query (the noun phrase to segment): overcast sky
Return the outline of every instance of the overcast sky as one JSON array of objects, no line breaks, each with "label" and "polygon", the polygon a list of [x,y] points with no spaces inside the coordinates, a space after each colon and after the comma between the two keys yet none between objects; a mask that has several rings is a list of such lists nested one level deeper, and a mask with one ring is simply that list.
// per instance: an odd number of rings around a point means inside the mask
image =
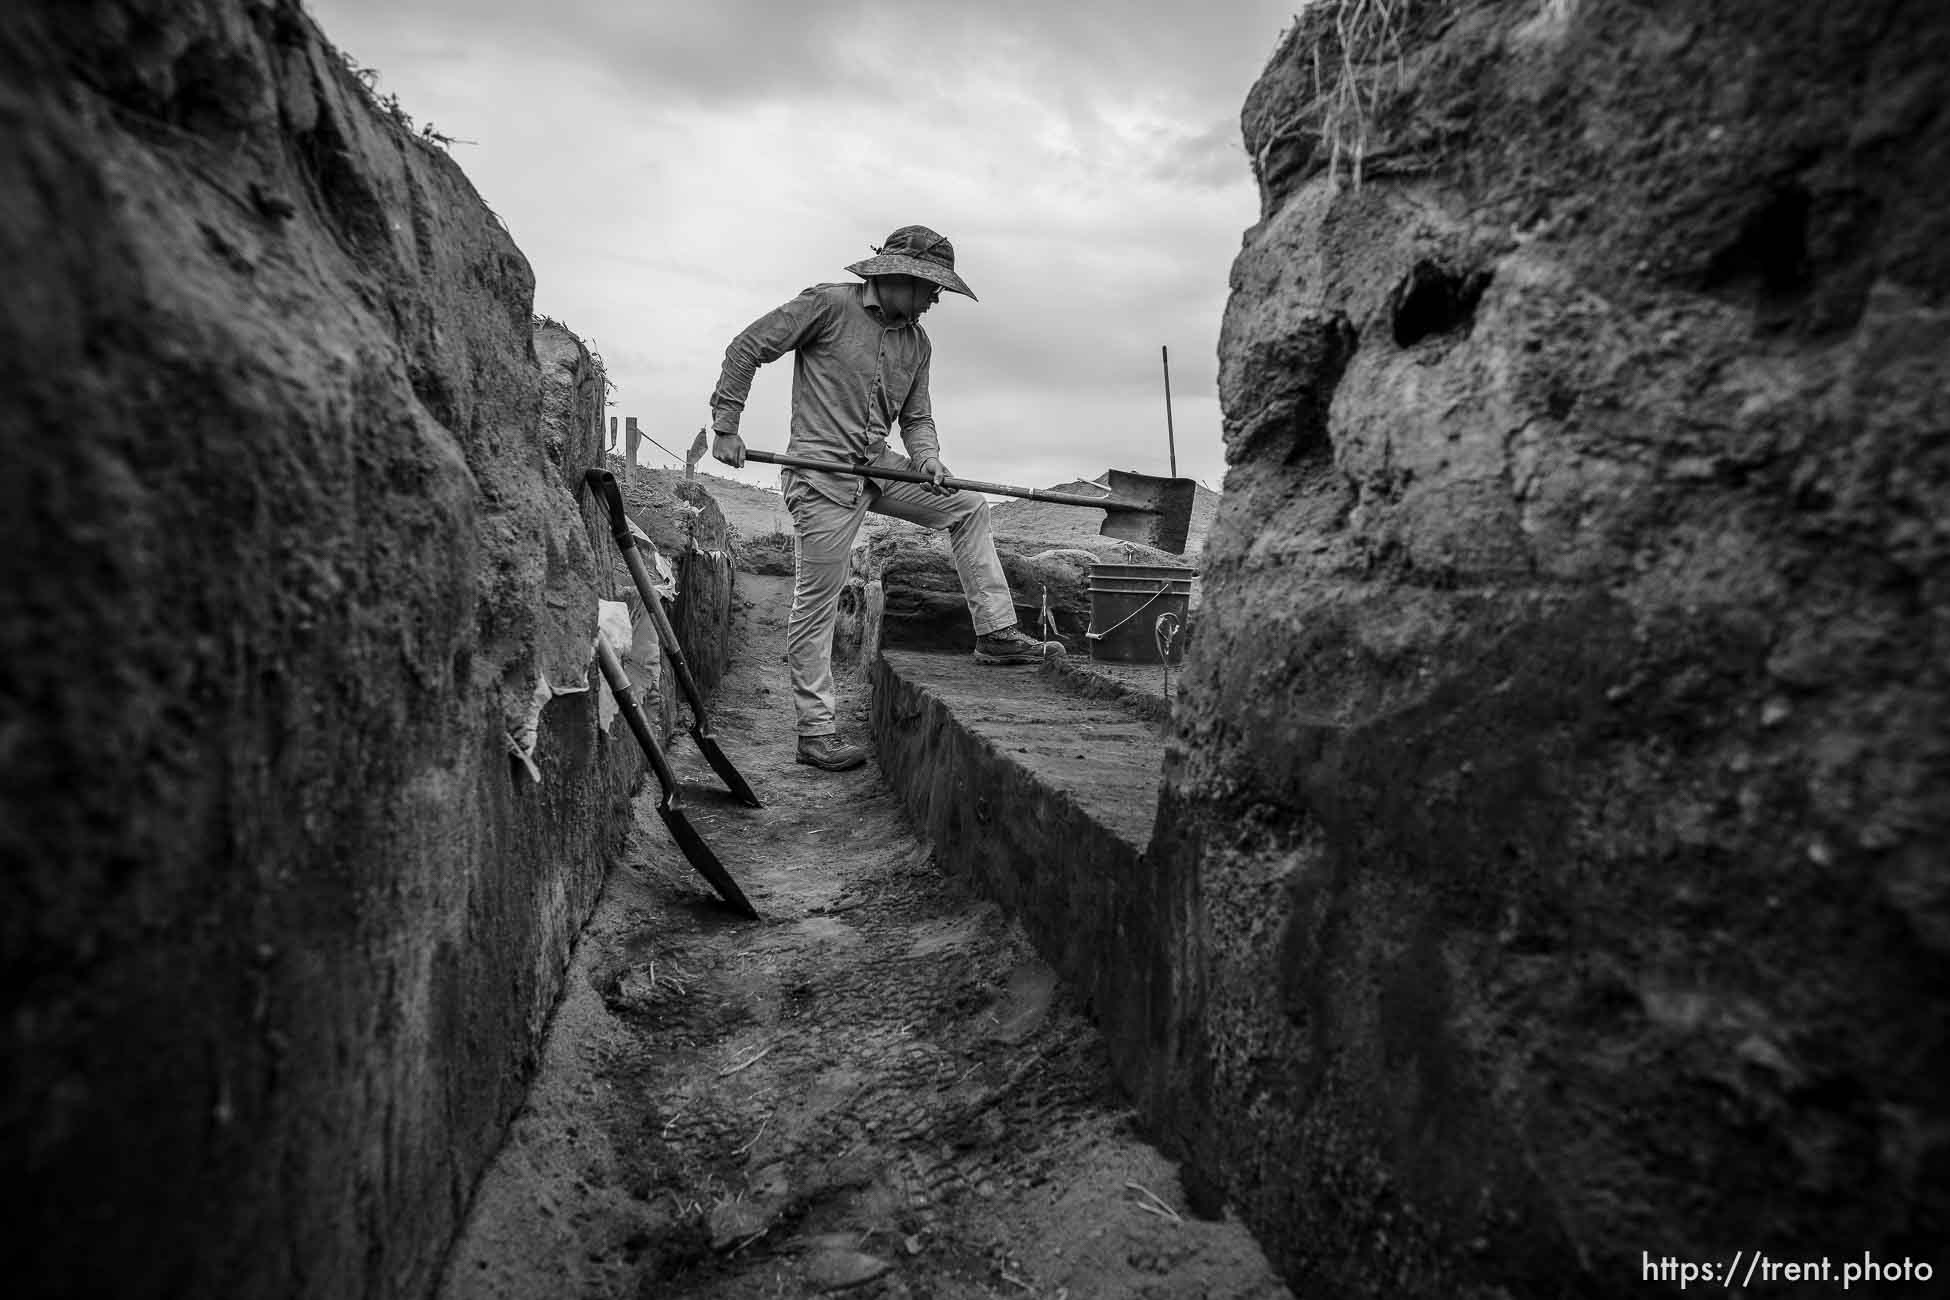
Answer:
[{"label": "overcast sky", "polygon": [[[1231,262],[1258,206],[1237,126],[1240,108],[1299,0],[973,0],[833,0],[305,0],[330,40],[378,76],[416,122],[465,141],[451,151],[534,265],[537,310],[558,318],[601,351],[616,387],[613,409],[679,454],[704,423],[726,342],[753,319],[814,283],[855,280],[844,269],[901,224],[927,224],[949,237],[978,303],[950,294],[924,321],[935,344],[933,392],[945,463],[961,476],[1039,487],[1116,468],[1165,474],[1168,462],[1160,346],[1169,346],[1179,472],[1219,488],[1223,474],[1215,348]],[[788,357],[760,371],[743,427],[749,445],[784,450],[791,374]],[[750,467],[736,478],[775,487],[776,470]]]}]

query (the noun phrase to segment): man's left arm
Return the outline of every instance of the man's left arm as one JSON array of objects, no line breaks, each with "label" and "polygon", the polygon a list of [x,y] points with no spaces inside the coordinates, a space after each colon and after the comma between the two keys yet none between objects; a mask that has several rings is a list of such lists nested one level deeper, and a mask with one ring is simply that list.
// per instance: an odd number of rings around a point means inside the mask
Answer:
[{"label": "man's left arm", "polygon": [[956,490],[942,486],[939,481],[950,473],[941,462],[939,440],[932,413],[929,381],[931,366],[931,350],[924,352],[898,416],[901,433],[910,463],[922,472],[934,476],[937,481],[926,489],[945,496]]}]

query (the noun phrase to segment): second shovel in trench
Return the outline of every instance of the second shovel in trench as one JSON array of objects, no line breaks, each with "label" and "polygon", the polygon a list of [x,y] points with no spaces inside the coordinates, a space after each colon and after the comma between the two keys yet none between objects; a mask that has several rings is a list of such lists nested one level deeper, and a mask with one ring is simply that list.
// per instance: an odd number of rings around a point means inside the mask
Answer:
[{"label": "second shovel in trench", "polygon": [[673,838],[691,865],[710,883],[724,901],[749,918],[757,919],[759,915],[735,880],[689,820],[681,804],[678,782],[655,738],[618,655],[600,632],[594,642],[600,669],[627,724],[641,746],[663,791],[657,810]]},{"label": "second shovel in trench", "polygon": [[690,733],[700,752],[734,796],[752,807],[762,807],[759,797],[726,755],[711,730],[703,696],[690,670],[673,627],[656,592],[629,523],[621,491],[612,472],[591,467],[584,479],[604,500],[614,538],[642,602],[654,625],[659,641],[693,716]]}]

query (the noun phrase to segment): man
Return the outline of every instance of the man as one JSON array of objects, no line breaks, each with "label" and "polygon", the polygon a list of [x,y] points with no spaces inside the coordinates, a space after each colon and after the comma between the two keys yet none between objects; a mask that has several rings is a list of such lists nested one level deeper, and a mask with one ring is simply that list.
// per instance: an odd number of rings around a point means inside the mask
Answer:
[{"label": "man", "polygon": [[[865,282],[818,284],[751,324],[730,343],[712,400],[713,457],[736,467],[746,460],[738,426],[757,366],[796,353],[788,454],[919,471],[932,481],[917,485],[821,471],[782,470],[781,482],[797,535],[794,600],[788,621],[788,653],[797,719],[797,761],[833,772],[864,764],[867,750],[837,737],[831,653],[837,610],[854,541],[866,510],[949,531],[955,564],[976,631],[975,659],[982,664],[1031,664],[1063,648],[1026,636],[1017,626],[1014,603],[995,549],[986,498],[946,486],[929,393],[931,342],[918,322],[944,289],[976,298],[954,269],[954,249],[946,238],[923,226],[902,226],[871,257],[846,268]],[[889,449],[887,436],[897,419],[907,456]]]}]

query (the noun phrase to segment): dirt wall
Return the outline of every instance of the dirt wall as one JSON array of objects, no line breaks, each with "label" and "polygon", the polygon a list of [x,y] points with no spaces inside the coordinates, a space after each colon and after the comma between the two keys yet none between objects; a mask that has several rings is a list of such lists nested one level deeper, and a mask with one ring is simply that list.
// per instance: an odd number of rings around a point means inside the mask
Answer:
[{"label": "dirt wall", "polygon": [[[18,1293],[127,1296],[424,1296],[473,1186],[519,1100],[572,943],[625,823],[637,759],[599,733],[588,667],[600,522],[560,472],[599,460],[600,388],[574,339],[548,341],[579,373],[567,395],[536,364],[528,264],[453,162],[374,105],[293,0],[109,0],[83,5],[8,5],[0,30],[0,260],[10,271],[0,306],[1,475],[0,620],[0,969],[7,1069],[0,1093],[5,1275]],[[532,724],[538,784],[507,751]]]},{"label": "dirt wall", "polygon": [[[1950,279],[1949,10],[1918,0],[1831,6],[1465,2],[1315,6],[1251,92],[1242,121],[1264,205],[1237,258],[1219,352],[1230,472],[1204,565],[1205,596],[1154,846],[1192,920],[1172,1067],[1184,1092],[1163,1118],[1215,1193],[1237,1204],[1296,1287],[1347,1295],[1640,1295],[1642,1254],[1724,1262],[1737,1250],[1950,1260],[1946,957],[1950,957],[1950,588]],[[1369,107],[1361,186],[1320,130],[1342,61],[1333,21],[1362,9],[1402,20],[1399,46],[1373,33],[1354,53]]]},{"label": "dirt wall", "polygon": [[870,663],[872,734],[882,770],[932,844],[937,866],[1006,908],[1103,1031],[1112,1064],[1144,1105],[1158,1105],[1163,1088],[1149,1049],[1163,1033],[1173,982],[1160,877],[1146,857],[1160,744],[1158,730],[1116,702],[1084,697],[1056,673],[978,666],[964,652],[933,653],[887,648]]},{"label": "dirt wall", "polygon": [[[713,694],[728,668],[732,645],[732,617],[737,594],[731,530],[723,511],[705,484],[684,481],[679,474],[651,472],[640,467],[626,477],[623,459],[612,456],[607,465],[623,485],[627,510],[669,564],[678,593],[669,617],[685,653],[687,666],[700,691]],[[617,552],[614,569],[618,590],[634,601],[634,586]]]}]

